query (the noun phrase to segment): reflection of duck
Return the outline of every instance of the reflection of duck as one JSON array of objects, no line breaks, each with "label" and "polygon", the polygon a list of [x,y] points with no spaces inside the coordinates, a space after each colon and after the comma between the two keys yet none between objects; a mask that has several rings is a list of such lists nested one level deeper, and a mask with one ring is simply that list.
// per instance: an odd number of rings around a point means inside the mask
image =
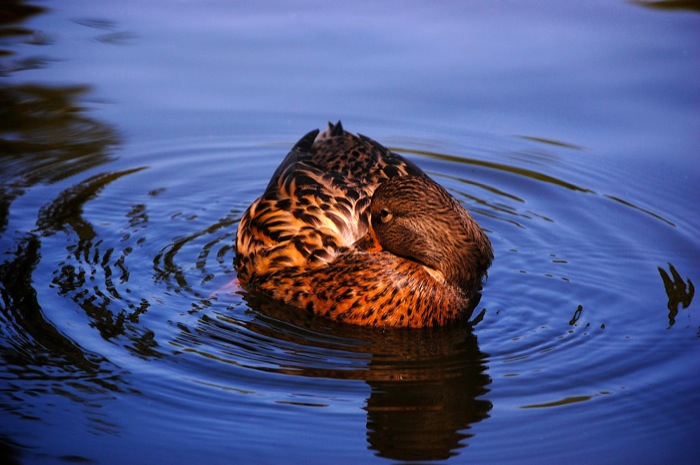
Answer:
[{"label": "reflection of duck", "polygon": [[368,138],[345,132],[339,122],[322,133],[313,130],[299,141],[275,172],[264,194],[251,205],[242,217],[237,234],[236,268],[241,282],[274,298],[334,319],[354,324],[416,327],[438,325],[467,316],[470,300],[478,291],[493,257],[491,242],[464,208],[445,190],[412,163]]},{"label": "reflection of duck", "polygon": [[[365,399],[367,446],[378,456],[401,461],[447,460],[469,444],[473,426],[487,419],[493,406],[489,398],[491,380],[487,364],[490,356],[480,350],[477,338],[469,328],[459,325],[408,331],[401,328],[380,328],[348,325],[324,319],[281,303],[259,293],[242,293],[247,305],[256,312],[243,314],[226,312],[214,318],[201,318],[196,331],[183,331],[177,343],[189,347],[194,343],[208,359],[222,360],[264,372],[264,377],[271,374],[305,378],[300,383],[306,388],[302,399],[292,392],[282,402],[329,407],[339,399],[336,395],[328,397],[328,392],[349,394],[348,386],[357,386],[340,380],[362,380],[369,386],[369,395],[364,391],[355,393]],[[356,432],[358,425],[348,424],[348,431]]]}]

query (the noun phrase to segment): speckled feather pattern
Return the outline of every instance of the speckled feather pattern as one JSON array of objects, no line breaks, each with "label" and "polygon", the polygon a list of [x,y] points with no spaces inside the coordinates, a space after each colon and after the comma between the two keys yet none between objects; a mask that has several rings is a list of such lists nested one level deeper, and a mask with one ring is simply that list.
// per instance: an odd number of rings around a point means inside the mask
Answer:
[{"label": "speckled feather pattern", "polygon": [[[493,255],[487,238],[465,210],[445,191],[426,176],[416,165],[366,137],[346,132],[338,122],[322,133],[316,130],[309,133],[296,144],[275,172],[263,195],[250,206],[243,216],[238,228],[235,264],[240,282],[247,287],[302,309],[345,322],[364,325],[423,327],[444,324],[463,317],[471,296],[478,288]],[[456,277],[450,274],[450,268],[439,263],[440,252],[423,257],[423,249],[403,253],[403,242],[413,230],[418,231],[414,243],[431,251],[442,250],[441,244],[450,242],[466,251],[465,258],[474,262],[472,266],[455,268],[471,270]],[[470,257],[469,240],[460,230],[478,228],[478,247],[489,246],[482,257]],[[395,220],[384,226],[371,211],[398,201]],[[440,215],[441,208],[447,211],[448,230],[429,230],[434,222],[430,215]],[[373,202],[372,197],[379,186],[386,183],[383,202]],[[430,205],[432,197],[419,189],[435,190],[438,205]],[[427,206],[426,214],[409,220],[414,211],[420,213],[421,205]],[[410,211],[404,216],[401,211],[404,194]],[[401,188],[390,189],[397,178],[417,185],[401,182]],[[458,227],[457,234],[452,234],[452,227]],[[453,248],[442,251],[449,255]]]}]

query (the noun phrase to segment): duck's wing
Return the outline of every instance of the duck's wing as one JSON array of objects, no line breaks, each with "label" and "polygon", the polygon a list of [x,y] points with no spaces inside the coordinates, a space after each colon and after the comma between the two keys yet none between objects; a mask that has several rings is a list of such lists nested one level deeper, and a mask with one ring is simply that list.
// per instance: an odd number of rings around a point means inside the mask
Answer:
[{"label": "duck's wing", "polygon": [[309,152],[315,141],[320,132],[317,128],[316,130],[311,131],[301,138],[294,146],[272,175],[271,179],[266,188],[266,192],[274,188],[277,184],[282,173],[286,171],[290,166],[294,166],[298,162],[302,162],[308,160],[309,156]]},{"label": "duck's wing", "polygon": [[237,266],[240,276],[245,280],[257,276],[261,279],[274,271],[293,267],[306,268],[323,265],[332,261],[340,254],[347,252],[368,230],[369,219],[368,209],[372,194],[379,184],[390,177],[423,174],[418,167],[367,137],[354,135],[344,130],[339,122],[321,133],[313,131],[301,138],[276,170],[264,194],[249,207],[239,225],[237,244]]},{"label": "duck's wing", "polygon": [[316,135],[313,143],[308,152],[308,156],[311,163],[327,172],[338,173],[347,181],[369,186],[373,192],[378,185],[385,180],[396,176],[417,175],[423,175],[422,171],[418,166],[401,156],[392,152],[378,142],[360,134],[356,135],[344,130],[340,121],[335,124],[329,123],[327,130]]},{"label": "duck's wing", "polygon": [[340,183],[346,182],[350,184],[357,183],[369,186],[372,192],[383,180],[397,176],[416,175],[424,175],[423,171],[411,161],[389,150],[379,143],[361,134],[354,134],[345,130],[339,120],[336,124],[328,122],[328,129],[322,132],[317,129],[309,132],[298,141],[276,170],[267,187],[267,191],[275,186],[284,172],[294,174],[299,163],[315,167],[324,172],[338,175]]}]

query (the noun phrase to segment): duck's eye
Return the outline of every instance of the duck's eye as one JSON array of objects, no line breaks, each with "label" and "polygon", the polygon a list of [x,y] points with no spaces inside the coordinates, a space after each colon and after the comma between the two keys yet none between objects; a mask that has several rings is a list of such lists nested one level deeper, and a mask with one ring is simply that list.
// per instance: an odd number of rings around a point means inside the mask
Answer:
[{"label": "duck's eye", "polygon": [[391,220],[393,215],[392,214],[388,209],[382,209],[379,213],[379,214],[381,221],[385,223],[390,221]]}]

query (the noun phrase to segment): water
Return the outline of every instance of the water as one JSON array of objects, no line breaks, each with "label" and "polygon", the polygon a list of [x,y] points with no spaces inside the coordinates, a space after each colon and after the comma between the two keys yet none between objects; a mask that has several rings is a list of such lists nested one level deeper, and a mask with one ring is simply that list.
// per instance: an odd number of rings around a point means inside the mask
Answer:
[{"label": "water", "polygon": [[[698,194],[700,19],[693,1],[677,10],[662,2],[473,2],[463,6],[373,2],[341,6],[311,2],[250,5],[225,2],[153,2],[6,2],[3,24],[1,93],[0,239],[0,445],[4,463],[252,463],[393,463],[400,461],[459,463],[695,463],[699,455],[700,321],[694,290],[700,276]],[[365,133],[415,161],[457,197],[488,232],[497,255],[472,327],[387,331],[338,325],[245,293],[218,293],[233,277],[234,235],[243,210],[261,193],[278,163],[301,134],[340,118],[348,130]]]}]

